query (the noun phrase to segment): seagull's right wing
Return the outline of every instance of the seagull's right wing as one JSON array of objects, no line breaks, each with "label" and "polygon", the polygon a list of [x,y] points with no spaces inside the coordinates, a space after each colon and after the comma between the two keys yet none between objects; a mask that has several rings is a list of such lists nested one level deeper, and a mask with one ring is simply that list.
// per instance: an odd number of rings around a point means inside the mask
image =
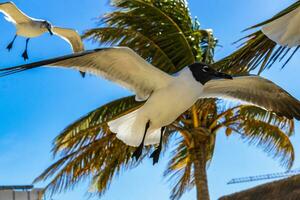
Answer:
[{"label": "seagull's right wing", "polygon": [[57,27],[53,27],[53,29],[52,29],[54,34],[57,35],[66,41],[70,44],[73,50],[73,52],[79,52],[84,50],[84,47],[80,36],[76,30],[72,29],[63,28]]},{"label": "seagull's right wing", "polygon": [[0,3],[0,13],[1,11],[4,15],[5,14],[7,20],[11,22],[16,24],[17,23],[23,23],[31,21],[30,17],[29,17],[20,10],[17,7],[13,2],[6,2],[4,3]]},{"label": "seagull's right wing", "polygon": [[81,71],[103,76],[103,77],[119,84],[136,93],[137,97],[137,100],[146,100],[154,90],[157,90],[169,84],[173,79],[173,77],[153,66],[146,61],[132,50],[126,47],[117,47],[115,48],[110,48],[98,49],[90,51],[86,51],[52,59],[42,61],[4,69],[0,69],[0,77],[26,70],[46,65],[61,67],[74,68]]},{"label": "seagull's right wing", "polygon": [[203,95],[199,98],[221,98],[237,100],[246,103],[258,106],[270,111],[274,112],[280,116],[284,116],[288,118],[295,118],[300,120],[300,102],[287,92],[283,89],[278,86],[274,83],[264,78],[257,76],[246,76],[234,77],[232,80],[228,79],[220,79],[208,81],[203,88]]}]

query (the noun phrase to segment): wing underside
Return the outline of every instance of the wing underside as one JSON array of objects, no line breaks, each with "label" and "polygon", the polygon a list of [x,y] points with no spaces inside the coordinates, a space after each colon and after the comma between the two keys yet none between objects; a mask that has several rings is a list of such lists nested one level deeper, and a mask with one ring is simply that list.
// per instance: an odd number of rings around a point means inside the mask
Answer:
[{"label": "wing underside", "polygon": [[169,84],[173,77],[153,66],[146,61],[132,50],[126,47],[119,47],[115,48],[106,48],[76,53],[70,55],[23,65],[4,69],[0,69],[0,76],[4,76],[16,73],[38,67],[48,65],[47,66],[73,68],[85,72],[95,74],[117,83],[130,90],[136,94],[138,100],[145,100],[150,96],[153,91],[161,88]]},{"label": "wing underside", "polygon": [[29,22],[31,19],[27,15],[17,8],[17,6],[12,2],[7,2],[5,3],[0,3],[0,13],[1,11],[4,15],[5,13],[5,18],[9,21],[16,24],[17,23],[22,23]]},{"label": "wing underside", "polygon": [[266,79],[262,78],[258,76],[242,76],[240,77],[236,77],[231,80],[227,80],[221,79],[217,80],[213,80],[206,83],[203,90],[203,95],[199,98],[222,98],[236,100],[240,101],[261,107],[267,110],[274,112],[280,116],[284,116],[291,119],[292,118],[300,119],[300,102],[292,96],[287,92],[272,82]]}]

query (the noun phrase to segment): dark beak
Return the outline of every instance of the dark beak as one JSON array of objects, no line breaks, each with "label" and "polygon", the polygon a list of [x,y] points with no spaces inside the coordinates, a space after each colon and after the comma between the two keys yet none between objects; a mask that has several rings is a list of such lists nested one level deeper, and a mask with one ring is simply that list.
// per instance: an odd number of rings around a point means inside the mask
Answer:
[{"label": "dark beak", "polygon": [[226,79],[233,79],[231,75],[225,73],[217,72],[217,70],[214,74],[216,77]]},{"label": "dark beak", "polygon": [[51,27],[49,27],[47,28],[51,36],[52,34],[53,36],[53,33],[51,29]]}]

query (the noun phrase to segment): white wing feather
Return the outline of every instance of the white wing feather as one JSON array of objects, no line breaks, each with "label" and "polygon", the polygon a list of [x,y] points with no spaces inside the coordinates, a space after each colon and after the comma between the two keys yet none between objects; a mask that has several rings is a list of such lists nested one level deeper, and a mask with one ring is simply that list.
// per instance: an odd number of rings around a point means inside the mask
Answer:
[{"label": "white wing feather", "polygon": [[102,76],[107,79],[111,80],[123,86],[132,91],[136,94],[138,100],[146,100],[150,96],[152,92],[166,86],[173,78],[173,77],[158,69],[151,65],[129,48],[125,47],[121,47],[117,48],[111,48],[96,50],[94,52],[90,53],[83,52],[72,58],[70,58],[57,62],[48,64],[55,66],[71,67],[81,71],[90,73]]},{"label": "white wing feather", "polygon": [[289,48],[300,45],[300,30],[299,26],[300,22],[300,7],[292,11],[273,21],[268,23],[262,27],[262,32],[269,38],[278,44],[284,46],[288,46]]},{"label": "white wing feather", "polygon": [[53,27],[52,30],[55,35],[57,35],[66,41],[71,45],[73,52],[80,52],[84,50],[84,46],[82,42],[81,38],[77,31],[73,29],[62,28],[58,27]]},{"label": "white wing feather", "polygon": [[6,20],[15,24],[24,23],[31,21],[31,18],[27,16],[27,15],[17,8],[17,6],[12,2],[7,2],[3,3],[0,3],[0,12],[2,12],[5,16],[5,18]]},{"label": "white wing feather", "polygon": [[199,98],[222,98],[236,100],[261,107],[269,111],[272,111],[276,113],[281,116],[285,116],[289,118],[293,118],[300,119],[300,102],[292,96],[287,92],[278,86],[274,83],[268,80],[258,76],[242,76],[240,77],[234,77],[232,80],[228,79],[220,79],[208,81],[203,88],[203,95]]},{"label": "white wing feather", "polygon": [[158,90],[169,85],[175,78],[153,66],[129,48],[125,47],[116,47],[114,48],[104,48],[86,51],[81,52],[59,57],[13,67],[0,69],[0,77],[5,76],[27,70],[43,66],[64,67],[69,68],[73,68],[82,72],[86,72],[101,76],[119,84],[136,93],[136,100],[146,100],[151,95],[153,91]]}]

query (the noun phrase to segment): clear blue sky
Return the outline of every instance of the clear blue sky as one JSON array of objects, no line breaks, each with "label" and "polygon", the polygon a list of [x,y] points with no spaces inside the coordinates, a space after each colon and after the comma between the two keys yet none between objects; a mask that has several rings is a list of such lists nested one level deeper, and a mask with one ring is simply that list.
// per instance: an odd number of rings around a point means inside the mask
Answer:
[{"label": "clear blue sky", "polygon": [[[127,91],[115,85],[100,78],[92,76],[82,79],[77,71],[43,68],[0,79],[0,185],[9,184],[28,184],[54,160],[50,153],[52,140],[66,126],[91,110],[109,101],[129,94]],[[209,0],[205,1],[190,0],[189,4],[193,16],[197,16],[203,28],[212,28],[223,47],[217,50],[216,57],[220,58],[232,52],[236,48],[230,44],[246,34],[240,31],[269,17],[293,2],[292,0],[283,1],[279,0],[252,0],[248,1],[234,0]],[[218,135],[214,158],[208,170],[208,176],[210,192],[212,199],[253,186],[262,182],[227,186],[226,182],[231,178],[236,177],[283,171],[278,162],[267,156],[262,150],[244,143],[239,138],[234,136],[227,138],[222,133]],[[108,11],[106,0],[91,0],[87,1],[71,0],[60,1],[56,0],[32,0],[28,1],[16,0],[15,4],[31,17],[46,19],[56,25],[78,29],[81,32],[96,25],[94,18]],[[169,183],[162,176],[169,157],[166,153],[158,165],[153,167],[150,160],[145,161],[140,167],[124,173],[115,180],[106,194],[102,199],[111,200],[168,199],[170,190]],[[6,67],[23,63],[21,56],[26,41],[22,38],[18,38],[10,54],[4,49],[13,37],[15,32],[14,27],[0,15],[0,67]],[[30,61],[44,59],[66,54],[71,52],[67,43],[60,39],[46,34],[41,37],[30,41],[29,52]],[[269,78],[300,99],[299,77],[300,71],[299,65],[300,61],[298,53],[284,70],[280,70],[280,64],[275,65],[273,69],[262,74]],[[81,183],[72,191],[54,196],[54,200],[81,200],[87,197],[87,183]],[[295,168],[300,167],[299,155],[300,151],[300,134],[299,123],[296,123],[296,135],[292,138],[296,153]],[[195,199],[195,191],[193,190],[183,196],[183,200]],[[96,46],[90,43],[86,43],[86,48],[90,49]]]}]

